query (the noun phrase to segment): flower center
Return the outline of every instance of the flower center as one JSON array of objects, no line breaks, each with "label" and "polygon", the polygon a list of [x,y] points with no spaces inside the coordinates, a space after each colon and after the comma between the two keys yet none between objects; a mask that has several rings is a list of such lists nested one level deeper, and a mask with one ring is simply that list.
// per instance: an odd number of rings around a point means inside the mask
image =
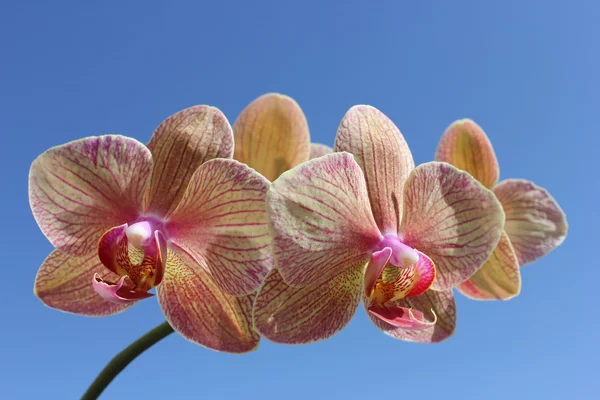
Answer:
[{"label": "flower center", "polygon": [[375,248],[372,257],[365,274],[365,294],[371,303],[381,307],[408,296],[415,296],[424,292],[431,284],[435,276],[435,267],[429,258],[403,243],[397,235],[385,235]]},{"label": "flower center", "polygon": [[389,261],[394,266],[406,268],[411,266],[419,261],[419,255],[416,250],[406,245],[395,235],[386,235],[379,243],[376,250],[381,250],[388,247],[393,251]]},{"label": "flower center", "polygon": [[374,248],[372,256],[365,273],[365,293],[367,300],[367,308],[370,313],[383,321],[396,327],[407,329],[424,329],[436,324],[437,318],[433,312],[434,320],[430,322],[426,320],[422,311],[406,307],[406,303],[397,301],[407,297],[417,296],[425,292],[431,285],[435,278],[435,267],[432,261],[424,254],[408,246],[396,235],[385,235]]},{"label": "flower center", "polygon": [[106,268],[121,277],[119,284],[102,280],[95,282],[105,284],[98,287],[104,290],[108,287],[114,289],[113,295],[117,296],[121,299],[139,299],[140,294],[146,294],[146,297],[152,295],[147,293],[152,288],[160,284],[163,278],[167,254],[167,240],[164,233],[164,225],[161,221],[150,218],[143,218],[130,225],[126,224],[112,228],[101,237],[98,247],[99,258]]}]

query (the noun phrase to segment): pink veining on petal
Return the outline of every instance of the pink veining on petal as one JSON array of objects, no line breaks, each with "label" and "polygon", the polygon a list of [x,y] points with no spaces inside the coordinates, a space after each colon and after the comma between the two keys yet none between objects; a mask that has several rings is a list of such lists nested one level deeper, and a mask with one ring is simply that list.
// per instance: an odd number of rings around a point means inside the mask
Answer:
[{"label": "pink veining on petal", "polygon": [[111,302],[119,304],[125,304],[133,302],[153,296],[153,294],[148,292],[138,292],[129,287],[125,286],[124,287],[127,276],[122,276],[117,283],[106,282],[96,273],[93,278],[92,283],[95,291],[104,299]]},{"label": "pink veining on petal", "polygon": [[277,261],[279,272],[286,283],[293,286],[303,286],[330,279],[340,273],[348,266],[359,260],[366,264],[380,239],[381,235],[376,225],[370,208],[363,174],[351,154],[344,152],[330,154],[306,162],[284,173],[271,185],[267,197],[267,209],[274,235],[274,254]]},{"label": "pink veining on petal", "polygon": [[87,256],[95,249],[99,237],[108,229],[136,217],[137,212],[143,201],[150,179],[152,168],[152,156],[145,146],[134,139],[116,135],[106,135],[98,137],[90,137],[78,140],[47,150],[32,163],[29,175],[29,200],[35,218],[42,231],[54,246],[62,251],[75,256]]},{"label": "pink veining on petal", "polygon": [[456,286],[472,276],[489,257],[499,241],[504,225],[504,213],[501,205],[494,194],[466,172],[457,169],[449,164],[438,162],[430,162],[418,166],[409,177],[404,189],[404,212],[400,229],[404,243],[424,253],[434,261],[438,275],[431,288],[438,290],[446,290]]},{"label": "pink veining on petal", "polygon": [[356,105],[347,112],[340,123],[337,133],[334,146],[335,151],[346,151],[352,153],[365,177],[368,194],[374,218],[380,230],[385,233],[397,231],[403,207],[402,189],[408,176],[414,168],[414,161],[408,145],[400,131],[391,120],[380,111],[373,107],[365,105]]}]

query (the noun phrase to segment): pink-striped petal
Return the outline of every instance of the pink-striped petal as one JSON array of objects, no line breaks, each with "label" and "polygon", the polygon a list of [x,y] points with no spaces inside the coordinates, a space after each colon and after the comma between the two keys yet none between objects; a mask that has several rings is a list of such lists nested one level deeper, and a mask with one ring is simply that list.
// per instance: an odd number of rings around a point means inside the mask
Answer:
[{"label": "pink-striped petal", "polygon": [[303,287],[293,287],[286,284],[276,269],[271,270],[259,292],[255,300],[253,311],[254,326],[260,334],[273,342],[291,344],[304,344],[327,339],[343,329],[348,323],[356,311],[361,299],[361,290],[363,269],[364,265],[359,264],[349,268],[327,281]]},{"label": "pink-striped petal", "polygon": [[333,152],[332,148],[326,145],[318,143],[311,143],[310,152],[310,159],[317,158],[322,156]]},{"label": "pink-striped petal", "polygon": [[32,163],[29,175],[29,200],[35,218],[41,230],[54,246],[62,251],[75,256],[85,256],[94,252],[99,238],[107,229],[136,218],[148,186],[152,167],[151,154],[145,146],[133,139],[116,135],[106,135],[81,139],[47,150]]},{"label": "pink-striped petal", "polygon": [[458,285],[457,288],[459,292],[468,297],[475,300],[508,300],[518,295],[521,289],[521,277],[517,258],[507,234],[503,232],[500,241],[491,256],[482,267],[468,280]]},{"label": "pink-striped petal", "polygon": [[457,120],[449,126],[442,137],[437,150],[436,160],[450,163],[456,167],[469,173],[487,188],[491,190],[498,181],[499,173],[499,168],[496,156],[492,146],[487,136],[480,126],[470,119]]},{"label": "pink-striped petal", "polygon": [[432,162],[418,166],[407,180],[404,195],[404,214],[402,222],[401,233],[404,237],[404,243],[426,254],[433,260],[437,269],[437,277],[432,286],[436,290],[447,290],[470,278],[484,263],[492,253],[500,238],[504,224],[504,215],[502,207],[492,191],[487,189],[467,173],[446,163]]},{"label": "pink-striped petal", "polygon": [[414,162],[409,148],[401,133],[391,120],[374,107],[359,105],[351,108],[344,117],[339,126],[334,146],[334,151],[346,151],[352,153],[365,175],[370,202],[377,225],[384,234],[397,232],[403,205],[402,190],[404,183],[414,167]]},{"label": "pink-striped petal", "polygon": [[74,257],[55,249],[44,261],[37,274],[34,287],[34,293],[46,306],[63,311],[81,315],[98,317],[112,315],[121,312],[133,304],[118,304],[106,301],[94,291],[91,279],[98,273],[105,277],[114,281],[120,279],[117,275],[110,272],[102,265],[95,252],[84,257]]},{"label": "pink-striped petal", "polygon": [[361,262],[366,264],[370,256],[369,252],[382,238],[376,226],[369,206],[365,183],[361,170],[350,154],[345,152],[331,154],[307,162],[285,173],[271,185],[267,198],[267,208],[273,229],[275,258],[281,275],[287,284],[295,286],[304,286],[329,279],[351,266]]},{"label": "pink-striped petal", "polygon": [[160,124],[155,131],[148,145],[154,160],[154,168],[147,206],[147,212],[162,216],[174,210],[182,197],[193,174],[200,165],[209,160],[216,158],[231,158],[233,153],[233,135],[231,127],[223,113],[215,107],[201,105],[185,109],[169,117]]},{"label": "pink-striped petal", "polygon": [[509,237],[521,266],[528,264],[548,254],[565,240],[568,228],[565,214],[552,196],[544,189],[527,180],[510,179],[500,182],[493,191],[503,205],[506,216],[505,230]]},{"label": "pink-striped petal", "polygon": [[[418,296],[395,301],[392,308],[385,310],[368,310],[367,314],[373,323],[385,333],[397,339],[411,342],[428,343],[436,343],[447,339],[454,333],[456,325],[456,306],[452,291],[437,291],[431,289]],[[407,312],[410,308],[412,316]]]},{"label": "pink-striped petal", "polygon": [[242,295],[252,293],[257,290],[273,263],[265,200],[269,182],[261,175],[244,164],[234,160],[217,159],[208,162],[201,166],[191,180],[188,188],[178,207],[168,218],[168,229],[171,240],[183,248],[208,270],[217,284],[230,295]]},{"label": "pink-striped petal", "polygon": [[282,173],[309,159],[310,147],[310,138],[308,126],[304,113],[298,104],[290,97],[275,93],[270,93],[257,98],[244,109],[234,124],[235,146],[234,158],[248,165],[256,170],[272,182]]},{"label": "pink-striped petal", "polygon": [[232,353],[244,353],[257,349],[260,338],[253,329],[251,323],[252,302],[255,294],[237,297],[224,293],[214,281],[208,272],[199,265],[182,249],[172,245],[168,252],[167,267],[163,281],[157,289],[158,299],[166,318],[175,331],[188,340],[214,350]]},{"label": "pink-striped petal", "polygon": [[133,289],[133,284],[129,285],[126,284],[127,276],[123,276],[116,282],[110,282],[103,279],[96,273],[93,278],[92,283],[94,289],[104,300],[119,304],[126,304],[130,303],[154,296],[154,294],[147,292],[141,292]]}]

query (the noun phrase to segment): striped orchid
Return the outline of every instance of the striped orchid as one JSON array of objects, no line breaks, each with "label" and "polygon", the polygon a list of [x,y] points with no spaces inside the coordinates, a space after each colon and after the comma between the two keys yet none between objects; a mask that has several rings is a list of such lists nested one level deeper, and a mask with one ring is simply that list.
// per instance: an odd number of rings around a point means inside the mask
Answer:
[{"label": "striped orchid", "polygon": [[90,316],[104,316],[119,313],[142,299],[154,295],[148,291],[155,287],[159,303],[169,323],[185,338],[215,350],[238,353],[255,349],[260,339],[251,326],[251,307],[255,293],[272,264],[267,218],[264,203],[269,181],[245,165],[231,159],[233,152],[233,132],[227,120],[218,109],[208,106],[195,106],[174,114],[159,125],[147,146],[131,138],[117,135],[84,138],[47,150],[32,163],[29,179],[30,204],[39,227],[55,248],[39,269],[33,291],[46,306],[68,312]]},{"label": "striped orchid", "polygon": [[275,93],[268,93],[256,99],[247,106],[238,117],[233,126],[235,144],[234,159],[246,164],[272,181],[278,177],[284,172],[308,160],[332,152],[331,148],[323,144],[311,143],[307,120],[300,106],[290,97]]},{"label": "striped orchid", "polygon": [[255,300],[253,314],[255,329],[274,342],[300,344],[326,339],[342,329],[349,321],[362,301],[375,325],[391,336],[403,340],[429,343],[444,340],[455,331],[456,311],[452,288],[467,279],[481,267],[498,243],[504,224],[504,213],[494,194],[466,173],[446,163],[432,162],[415,167],[411,152],[397,127],[382,113],[370,106],[355,106],[348,111],[339,127],[333,153],[311,160],[284,173],[272,184],[267,196],[267,208],[274,237],[275,268],[270,271]]},{"label": "striped orchid", "polygon": [[467,281],[456,287],[463,295],[476,300],[484,300],[509,299],[519,294],[521,287],[521,279],[520,268],[546,255],[562,243],[566,237],[568,228],[565,214],[552,196],[544,189],[529,181],[517,179],[509,179],[498,183],[499,167],[493,148],[485,132],[473,120],[466,119],[456,121],[450,125],[441,138],[436,155],[437,160],[447,162],[469,173],[485,186],[493,191],[502,205],[506,216],[505,229],[497,246],[489,260]]}]

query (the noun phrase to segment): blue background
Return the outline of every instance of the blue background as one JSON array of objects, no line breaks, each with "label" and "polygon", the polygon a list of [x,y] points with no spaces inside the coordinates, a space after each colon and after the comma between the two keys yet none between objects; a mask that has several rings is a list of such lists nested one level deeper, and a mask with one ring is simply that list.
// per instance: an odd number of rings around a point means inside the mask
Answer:
[{"label": "blue background", "polygon": [[133,2],[123,1],[3,2],[0,8],[0,85],[2,206],[3,210],[0,369],[2,399],[77,399],[106,362],[123,347],[164,319],[155,300],[147,300],[119,316],[93,320],[47,309],[31,294],[36,270],[51,249],[31,215],[27,199],[27,173],[32,160],[49,147],[91,134],[122,133],[145,142],[163,118],[195,103],[216,105],[233,121],[246,104],[265,92],[276,91],[295,97],[307,115],[313,140],[331,145],[341,117],[352,104],[374,104],[396,122],[408,140],[417,164],[431,160],[441,133],[455,119],[469,116],[485,127],[500,160],[502,178],[527,178],[548,189],[568,214],[570,229],[566,242],[547,257],[523,270],[523,294],[508,302],[474,302],[458,296],[459,318],[456,335],[441,345],[421,345],[394,341],[372,326],[361,309],[345,331],[320,344],[297,347],[262,343],[258,352],[243,356],[225,355],[203,349],[173,335],[137,359],[104,393],[107,399],[217,398],[354,399],[376,398],[517,399],[584,399],[598,392],[598,220],[599,72],[600,6],[592,1],[372,1]]}]

